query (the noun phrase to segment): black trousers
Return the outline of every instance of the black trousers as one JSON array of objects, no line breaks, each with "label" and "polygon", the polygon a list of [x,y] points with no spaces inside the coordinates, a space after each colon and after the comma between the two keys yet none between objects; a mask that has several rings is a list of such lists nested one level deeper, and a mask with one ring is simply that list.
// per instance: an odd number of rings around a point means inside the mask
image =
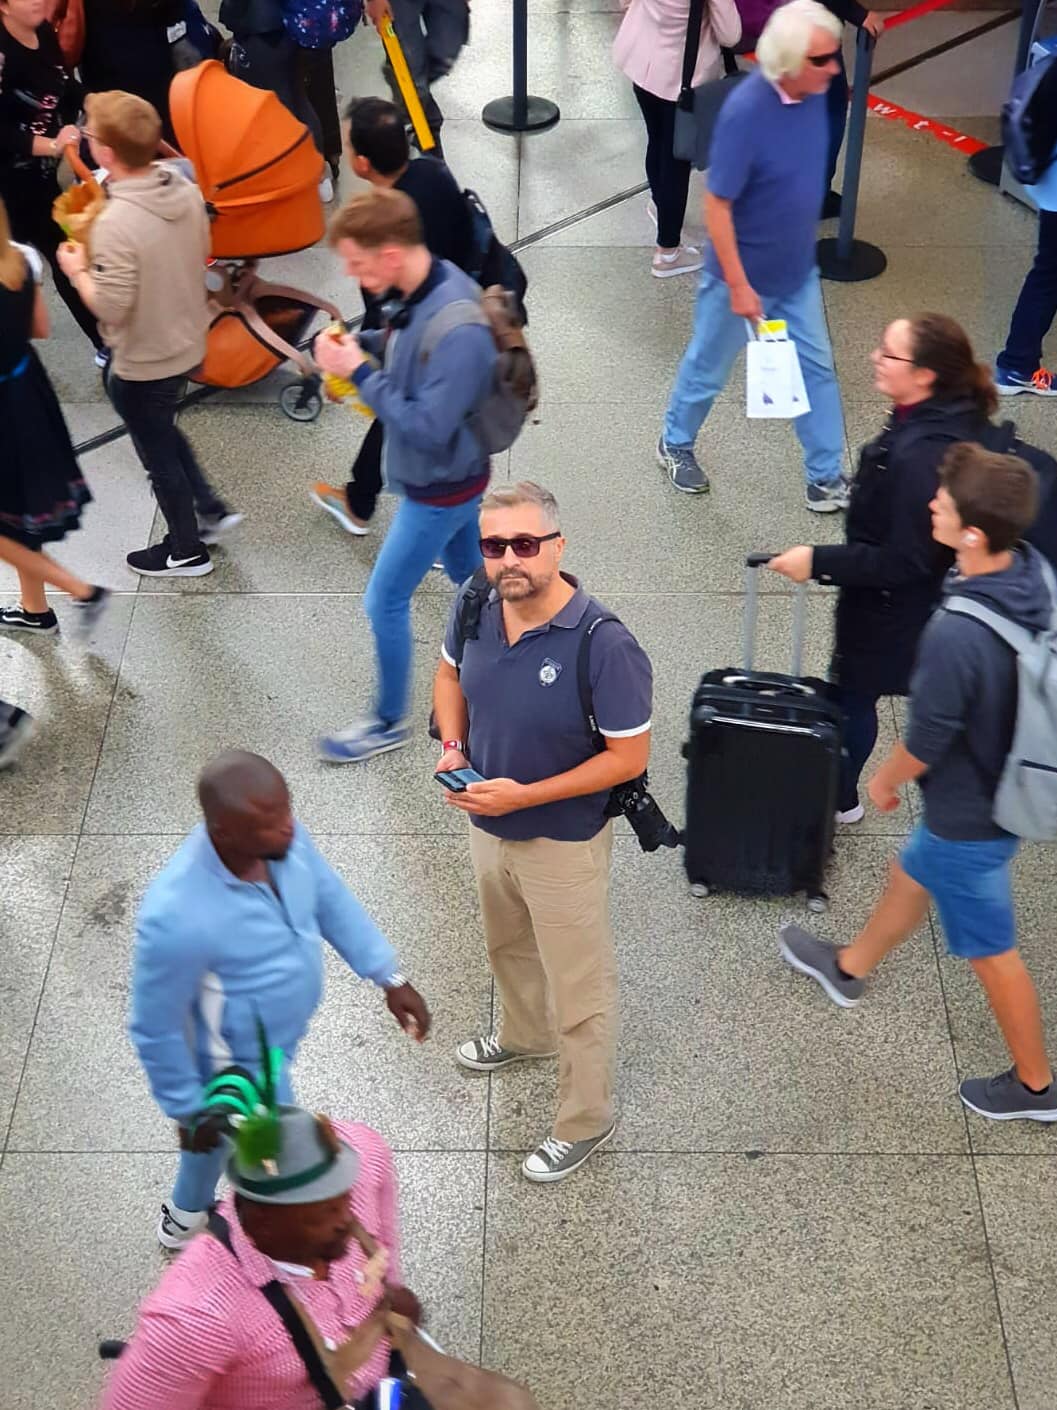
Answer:
[{"label": "black trousers", "polygon": [[351,471],[352,477],[346,487],[346,499],[350,512],[358,519],[367,521],[373,516],[382,486],[382,475],[381,464],[384,433],[382,423],[376,418],[371,423]]},{"label": "black trousers", "polygon": [[307,126],[319,151],[323,154],[323,132],[317,113],[305,90],[299,65],[302,50],[280,29],[272,34],[246,36],[233,40],[228,61],[228,71],[241,80],[260,89],[272,91],[295,117]]},{"label": "black trousers", "polygon": [[658,218],[658,246],[663,249],[674,249],[680,245],[686,209],[691,169],[690,163],[676,159],[673,152],[676,103],[653,95],[637,85],[632,85],[647,129],[646,173]]},{"label": "black trousers", "polygon": [[149,478],[158,506],[166,521],[172,556],[179,558],[192,557],[202,551],[197,513],[207,516],[227,513],[227,508],[203,474],[192,449],[176,422],[176,414],[187,380],[183,375],[150,381],[128,381],[111,372],[107,383],[113,406],[127,426],[131,440]]},{"label": "black trousers", "polygon": [[51,267],[56,290],[77,324],[97,349],[103,346],[97,322],[59,266],[57,260],[57,251],[65,236],[51,216],[52,204],[59,194],[59,185],[52,174],[44,176],[32,171],[26,178],[0,182],[0,192],[6,205],[14,239],[37,249]]},{"label": "black trousers", "polygon": [[322,155],[331,163],[340,163],[343,146],[333,67],[333,48],[310,49],[297,47],[297,64],[300,84],[318,118],[321,144]]}]

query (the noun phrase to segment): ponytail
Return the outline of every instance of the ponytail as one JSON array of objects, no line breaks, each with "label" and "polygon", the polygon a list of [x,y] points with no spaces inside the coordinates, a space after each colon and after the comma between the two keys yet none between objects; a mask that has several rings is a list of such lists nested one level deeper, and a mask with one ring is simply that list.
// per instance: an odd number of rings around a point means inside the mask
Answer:
[{"label": "ponytail", "polygon": [[970,341],[964,329],[953,319],[939,313],[923,313],[911,320],[911,340],[916,366],[934,372],[932,398],[940,401],[971,400],[982,419],[990,419],[998,405],[998,397],[990,368],[985,364],[977,361]]}]

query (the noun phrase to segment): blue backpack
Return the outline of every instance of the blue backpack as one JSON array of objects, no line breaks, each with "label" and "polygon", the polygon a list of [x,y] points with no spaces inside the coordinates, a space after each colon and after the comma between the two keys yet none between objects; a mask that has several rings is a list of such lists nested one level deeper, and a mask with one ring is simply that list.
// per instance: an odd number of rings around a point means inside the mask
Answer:
[{"label": "blue backpack", "polygon": [[363,12],[362,0],[282,0],[284,27],[287,35],[303,48],[314,49],[329,49],[349,37],[360,22]]},{"label": "blue backpack", "polygon": [[1032,65],[1015,78],[1010,95],[1002,109],[1001,124],[1006,166],[1017,181],[1026,186],[1034,185],[1053,162],[1057,145],[1057,54]]}]

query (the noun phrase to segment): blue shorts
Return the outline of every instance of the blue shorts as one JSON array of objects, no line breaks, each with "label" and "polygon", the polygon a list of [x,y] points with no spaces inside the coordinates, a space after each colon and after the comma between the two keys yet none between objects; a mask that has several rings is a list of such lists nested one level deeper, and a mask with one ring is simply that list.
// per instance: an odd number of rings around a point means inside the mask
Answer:
[{"label": "blue shorts", "polygon": [[1008,867],[1019,845],[1016,837],[976,841],[955,841],[941,838],[919,823],[904,847],[899,861],[907,875],[930,893],[937,907],[950,954],[967,959],[981,958],[1005,953],[1016,946],[1015,921]]}]

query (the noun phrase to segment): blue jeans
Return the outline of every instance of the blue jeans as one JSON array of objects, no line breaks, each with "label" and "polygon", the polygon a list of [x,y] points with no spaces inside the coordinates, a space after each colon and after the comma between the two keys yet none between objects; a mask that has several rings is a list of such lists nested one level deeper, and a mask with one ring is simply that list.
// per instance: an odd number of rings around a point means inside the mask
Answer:
[{"label": "blue jeans", "polygon": [[387,725],[403,720],[407,714],[412,662],[411,597],[436,560],[440,559],[450,579],[459,586],[481,565],[478,520],[480,494],[461,505],[443,508],[402,498],[366,588],[365,608],[374,633],[378,666],[378,687],[374,714]]},{"label": "blue jeans", "polygon": [[[215,1201],[216,1187],[229,1153],[229,1143],[223,1140],[213,1151],[198,1153],[181,1151],[177,1176],[172,1195],[172,1202],[178,1209],[190,1213],[207,1210]],[[293,1104],[295,1100],[287,1064],[283,1068],[278,1085],[277,1094],[280,1104]]]},{"label": "blue jeans", "polygon": [[841,812],[853,810],[859,804],[858,787],[861,773],[875,746],[878,733],[877,694],[852,690],[838,686],[837,699],[844,716],[844,746],[841,759],[838,807]]},{"label": "blue jeans", "polygon": [[[842,475],[844,451],[843,415],[825,317],[818,270],[794,293],[764,300],[766,317],[786,320],[790,338],[795,342],[811,410],[792,423],[804,450],[806,480],[813,484],[832,483]],[[692,338],[681,362],[665,416],[663,439],[672,447],[692,447],[717,395],[725,387],[737,356],[747,339],[746,322],[731,311],[728,286],[723,280],[705,272],[699,285]]]},{"label": "blue jeans", "polygon": [[1013,314],[1005,347],[996,360],[1000,371],[1017,374],[1029,379],[1042,364],[1042,343],[1057,314],[1057,212],[1040,211],[1037,250],[1033,265],[1026,277]]}]

